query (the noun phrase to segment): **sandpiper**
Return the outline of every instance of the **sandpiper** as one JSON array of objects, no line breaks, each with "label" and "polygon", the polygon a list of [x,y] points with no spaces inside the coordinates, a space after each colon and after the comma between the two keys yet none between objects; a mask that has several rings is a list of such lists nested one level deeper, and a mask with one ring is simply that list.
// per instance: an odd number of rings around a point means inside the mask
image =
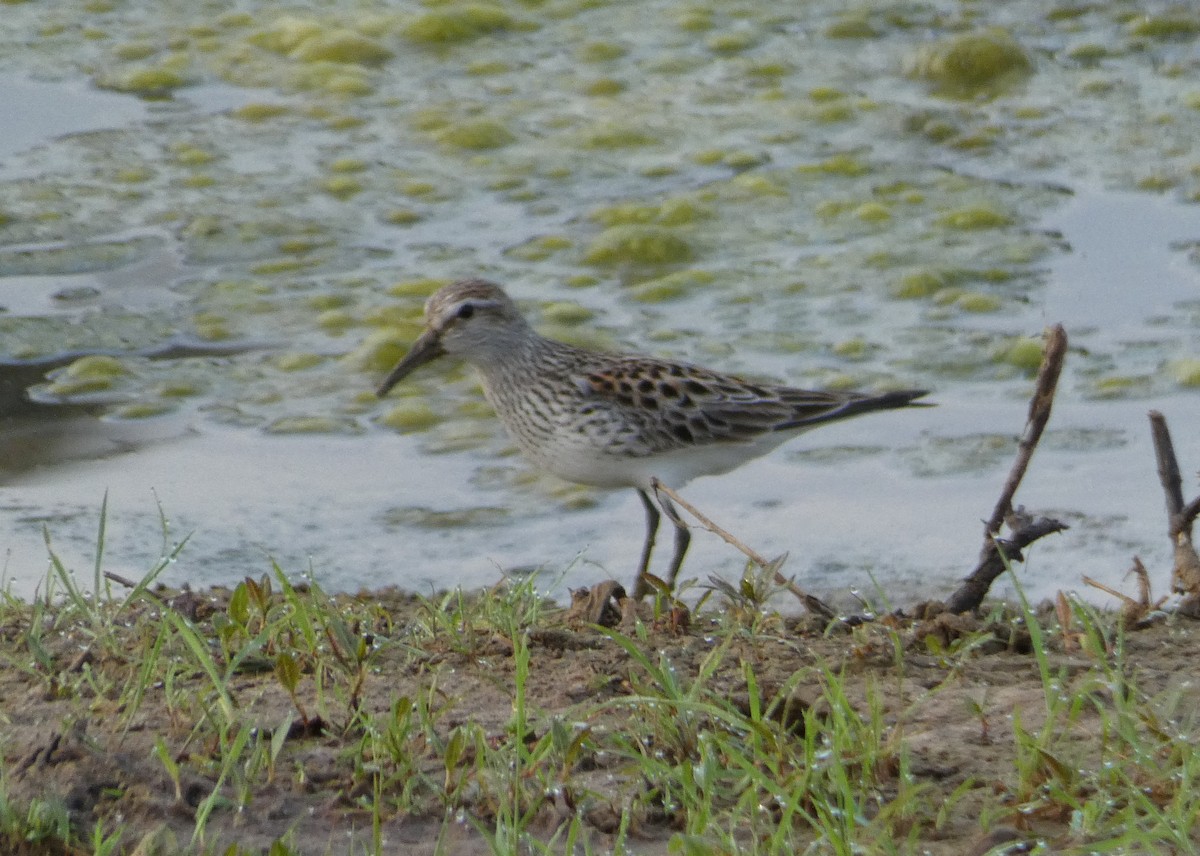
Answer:
[{"label": "sandpiper", "polygon": [[480,279],[467,279],[440,288],[424,304],[425,330],[377,389],[381,397],[416,368],[443,355],[464,359],[480,373],[484,393],[518,446],[536,466],[566,480],[597,487],[635,487],[645,509],[647,529],[633,595],[640,598],[648,591],[647,573],[662,510],[675,526],[675,549],[666,583],[673,587],[690,540],[689,529],[671,502],[652,488],[652,479],[676,489],[697,476],[725,473],[815,426],[878,410],[906,407],[925,394],[926,390],[902,390],[878,394],[814,391],[747,381],[690,364],[648,357],[590,351],[544,337],[535,332],[500,285]]}]

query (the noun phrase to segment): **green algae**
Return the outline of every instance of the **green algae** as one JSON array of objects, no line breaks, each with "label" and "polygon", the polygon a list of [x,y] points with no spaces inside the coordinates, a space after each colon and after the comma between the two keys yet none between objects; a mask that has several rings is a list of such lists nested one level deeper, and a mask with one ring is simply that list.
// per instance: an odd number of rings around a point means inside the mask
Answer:
[{"label": "green algae", "polygon": [[320,186],[324,192],[338,199],[345,200],[351,198],[364,190],[364,184],[359,179],[344,175],[335,175],[323,180]]},{"label": "green algae", "polygon": [[118,358],[105,355],[89,355],[77,359],[60,371],[57,377],[73,380],[101,380],[108,381],[128,374],[129,370],[123,362]]},{"label": "green algae", "polygon": [[[274,276],[299,272],[319,264],[319,259],[311,258],[278,258],[255,263],[249,266],[249,271],[257,276]],[[354,193],[342,193],[329,189],[330,194],[339,198],[347,198]]]},{"label": "green algae", "polygon": [[443,419],[423,401],[410,399],[403,400],[391,407],[375,421],[380,424],[400,433],[410,433],[424,431],[438,424]]},{"label": "green algae", "polygon": [[147,41],[134,41],[115,46],[113,50],[113,56],[119,60],[134,61],[147,59],[160,51],[159,46]]},{"label": "green algae", "polygon": [[234,335],[231,329],[223,319],[213,319],[211,320],[198,320],[193,322],[193,330],[196,337],[202,340],[215,342],[231,339]]},{"label": "green algae", "polygon": [[945,275],[938,271],[922,270],[908,273],[904,275],[890,287],[889,292],[893,298],[907,300],[928,298],[945,287],[947,283]]},{"label": "green algae", "polygon": [[202,395],[206,388],[197,383],[189,380],[177,379],[179,380],[169,380],[150,389],[152,394],[161,398],[187,398]]},{"label": "green algae", "polygon": [[1033,71],[1033,63],[1025,50],[1009,32],[997,27],[986,31],[956,35],[927,46],[916,57],[913,72],[916,76],[933,84],[938,92],[966,97],[988,89],[1000,88],[1024,78]]},{"label": "green algae", "polygon": [[75,360],[68,365],[52,373],[50,382],[43,387],[45,393],[50,396],[60,398],[71,398],[114,389],[120,380],[130,374],[130,370],[121,359],[104,355],[89,355]]},{"label": "green algae", "polygon": [[830,124],[851,121],[854,117],[854,107],[849,102],[836,102],[813,105],[803,111],[804,117],[810,121],[819,123]]},{"label": "green algae", "polygon": [[580,141],[582,147],[589,149],[616,149],[647,146],[660,142],[659,137],[645,128],[614,121],[596,124],[584,132]]},{"label": "green algae", "polygon": [[840,358],[853,361],[866,359],[872,350],[872,346],[864,339],[859,337],[836,342],[831,348],[831,353]]},{"label": "green algae", "polygon": [[1014,221],[1011,215],[993,206],[987,205],[972,205],[948,212],[936,219],[937,224],[951,229],[968,231],[975,230],[993,229],[1011,225]]},{"label": "green algae", "polygon": [[693,258],[695,253],[690,243],[674,231],[666,228],[650,225],[621,225],[608,228],[592,241],[583,256],[585,263],[597,266],[610,266],[626,264],[645,265],[658,265],[685,262]]},{"label": "green algae", "polygon": [[787,197],[789,193],[787,186],[779,176],[770,175],[759,173],[744,173],[736,176],[727,183],[725,188],[728,198],[735,200],[746,200],[764,197]]},{"label": "green algae", "polygon": [[213,152],[195,145],[185,144],[178,144],[171,147],[172,158],[176,163],[186,166],[199,166],[211,163],[218,157]]},{"label": "green algae", "polygon": [[346,435],[361,434],[364,429],[355,419],[319,415],[293,415],[278,418],[271,421],[263,429],[265,433],[278,435],[301,434]]},{"label": "green algae", "polygon": [[1031,375],[1035,373],[1041,365],[1044,347],[1043,340],[1039,337],[1017,337],[1001,344],[995,351],[993,355],[993,360],[1016,368],[1027,374]]},{"label": "green algae", "polygon": [[304,38],[287,52],[291,59],[305,63],[329,62],[339,64],[355,64],[369,66],[378,66],[392,58],[394,53],[378,41],[348,29],[321,30]]},{"label": "green algae", "polygon": [[1085,64],[1097,64],[1101,61],[1112,56],[1112,51],[1107,47],[1101,44],[1091,43],[1087,43],[1074,46],[1067,51],[1067,56],[1073,60]]},{"label": "green algae", "polygon": [[581,47],[576,53],[577,57],[584,62],[593,63],[608,62],[626,57],[628,49],[621,45],[611,42],[591,42]]},{"label": "green algae", "polygon": [[493,76],[507,73],[513,70],[512,64],[502,60],[488,60],[486,61],[476,61],[471,63],[466,69],[469,74],[477,76]]},{"label": "green algae", "polygon": [[394,208],[384,213],[383,217],[384,221],[392,225],[399,226],[410,226],[421,221],[425,216],[420,212],[410,208]]},{"label": "green algae", "polygon": [[877,37],[879,33],[871,23],[866,14],[850,12],[844,14],[837,20],[827,26],[824,32],[826,37],[832,39],[869,39]]},{"label": "green algae", "polygon": [[351,312],[341,309],[330,309],[319,313],[315,321],[317,327],[331,334],[337,334],[357,325],[357,319]]},{"label": "green algae", "polygon": [[1155,193],[1163,193],[1173,189],[1179,185],[1179,179],[1174,176],[1158,173],[1154,174],[1146,175],[1140,178],[1135,182],[1135,186],[1140,190]]},{"label": "green algae", "polygon": [[323,355],[311,353],[297,352],[281,354],[273,358],[274,365],[283,372],[294,372],[307,370],[323,363],[326,359]]},{"label": "green algae", "polygon": [[188,85],[190,81],[186,75],[178,69],[167,66],[134,66],[105,72],[96,78],[96,85],[101,88],[138,95],[149,98],[159,98],[168,96],[175,90]]},{"label": "green algae", "polygon": [[1096,398],[1107,399],[1121,398],[1147,391],[1151,388],[1151,379],[1145,376],[1111,375],[1096,379],[1092,382],[1091,389],[1092,396]]},{"label": "green algae", "polygon": [[1200,33],[1200,14],[1173,13],[1139,16],[1129,23],[1129,33],[1134,36],[1164,40],[1183,40],[1190,39]]},{"label": "green algae", "polygon": [[605,77],[592,80],[586,83],[581,90],[584,94],[593,97],[609,97],[617,95],[624,91],[627,87],[624,82],[614,78]]},{"label": "green algae", "polygon": [[682,11],[675,20],[676,25],[679,29],[689,32],[702,32],[712,29],[715,25],[712,9],[705,7],[696,7]]},{"label": "green algae", "polygon": [[892,214],[889,208],[884,204],[877,202],[867,202],[861,204],[854,209],[852,213],[858,219],[864,222],[873,223],[881,223],[891,219]]},{"label": "green algae", "polygon": [[328,167],[331,172],[340,173],[357,173],[365,171],[368,167],[365,161],[359,158],[354,158],[347,157],[343,158],[339,158],[331,162]]},{"label": "green algae", "polygon": [[588,322],[595,318],[595,312],[576,303],[565,301],[554,301],[543,306],[541,312],[542,318],[548,323],[558,325],[574,326]]},{"label": "green algae", "polygon": [[396,282],[387,288],[387,293],[396,297],[410,297],[415,296],[424,299],[445,285],[450,283],[450,279],[440,278],[419,278]]},{"label": "green algae", "polygon": [[265,50],[280,54],[288,54],[306,40],[320,35],[324,27],[323,23],[314,19],[288,15],[281,17],[269,28],[251,34],[248,38],[249,43]]},{"label": "green algae", "polygon": [[45,386],[44,390],[47,395],[60,398],[69,398],[112,389],[114,385],[112,378],[102,377],[93,377],[77,378],[64,377],[53,381]]},{"label": "green algae", "polygon": [[439,129],[435,134],[435,139],[444,146],[460,149],[480,151],[501,148],[515,141],[516,137],[505,125],[497,121],[488,119],[476,119],[455,122]]},{"label": "green algae", "polygon": [[680,226],[711,218],[715,211],[709,206],[690,197],[675,197],[657,203],[621,203],[594,209],[588,214],[588,218],[606,227],[625,225],[656,224],[668,226]]},{"label": "green algae", "polygon": [[1200,358],[1187,358],[1173,361],[1169,366],[1170,375],[1176,384],[1185,387],[1200,387]]},{"label": "green algae", "polygon": [[575,274],[565,278],[563,281],[564,286],[575,289],[588,288],[596,286],[600,281],[599,277],[589,274]]},{"label": "green algae", "polygon": [[852,155],[843,153],[825,159],[815,164],[805,164],[797,167],[797,172],[824,175],[828,176],[857,177],[867,174],[871,172],[871,165]]},{"label": "green algae", "polygon": [[497,5],[475,3],[458,6],[448,6],[424,13],[413,18],[401,28],[401,34],[410,41],[428,45],[450,45],[470,41],[492,33],[502,32],[514,28],[516,21],[507,11]]},{"label": "green algae", "polygon": [[390,370],[403,356],[420,331],[420,322],[414,322],[416,333],[412,329],[404,330],[388,328],[375,331],[369,334],[349,353],[342,357],[341,361],[346,367],[356,371],[371,373],[381,373]]},{"label": "green algae", "polygon": [[[694,329],[703,341],[682,340],[700,359],[713,352],[726,312],[734,339],[749,326],[764,354],[801,342],[823,342],[825,359],[860,336],[891,354],[900,325],[937,321],[946,329],[1028,329],[1043,286],[1037,275],[1059,249],[1034,223],[1060,201],[1035,185],[1075,154],[1060,138],[1087,129],[1078,105],[1085,73],[1109,81],[1085,109],[1111,108],[1115,118],[1131,92],[1150,93],[1146,79],[1125,71],[1153,54],[1156,89],[1143,106],[1144,128],[1115,119],[1110,138],[1128,146],[1123,163],[1099,160],[1114,186],[1188,196],[1197,187],[1189,138],[1199,99],[1172,42],[1182,34],[1138,32],[1135,17],[1087,13],[1057,32],[1036,16],[1005,31],[1027,57],[1038,47],[1039,78],[1020,62],[981,74],[967,61],[972,101],[941,102],[896,78],[896,65],[862,73],[852,56],[831,63],[830,39],[870,39],[883,56],[913,56],[926,32],[940,49],[1002,17],[979,3],[950,15],[828,9],[807,20],[788,11],[671,6],[637,32],[608,21],[595,4],[482,6],[503,13],[463,34],[404,31],[470,8],[460,0],[442,0],[399,12],[327,7],[286,20],[277,12],[190,15],[156,28],[94,23],[108,35],[90,47],[70,24],[45,49],[100,70],[163,66],[204,84],[233,80],[232,107],[189,120],[183,102],[153,106],[172,116],[168,133],[152,122],[138,130],[58,143],[65,162],[31,187],[5,186],[8,243],[149,226],[181,237],[190,279],[168,297],[181,303],[147,328],[284,342],[301,354],[349,354],[304,367],[285,354],[229,361],[255,389],[288,384],[287,371],[307,371],[305,389],[343,415],[345,375],[386,371],[420,331],[420,301],[445,280],[480,273],[518,286],[540,310],[534,319],[582,338],[621,301],[632,339]],[[994,337],[962,333],[962,377],[1013,379],[1023,359],[995,355]],[[321,232],[260,227],[255,222],[308,208]],[[502,144],[454,141],[466,122],[498,122]],[[342,293],[338,274],[362,264],[378,266],[370,283]],[[214,291],[201,281],[256,276],[261,289]],[[1018,97],[986,102],[1012,71],[1029,85]],[[793,48],[798,24],[814,35],[812,56],[797,61]],[[289,393],[246,411],[264,423],[278,415]],[[585,308],[553,301],[568,288],[592,288]],[[395,337],[385,356],[357,351],[376,333]],[[82,314],[94,307],[54,296],[51,311]],[[638,268],[694,264],[700,254],[718,271]],[[427,274],[439,279],[400,289],[388,281]],[[1013,285],[992,289],[982,271],[990,268]],[[1174,376],[1164,357],[1155,382],[1169,386]],[[533,38],[518,15],[534,16],[543,29]],[[189,230],[203,218],[216,222],[211,235]],[[968,312],[1004,313],[1001,319],[965,319]],[[19,337],[12,348],[54,348]],[[163,365],[146,389],[177,369]],[[192,393],[202,398],[233,377]],[[1012,184],[974,176],[1017,176]],[[885,297],[919,303],[877,305]],[[1100,62],[1091,73],[1072,64]]]},{"label": "green algae", "polygon": [[541,261],[573,246],[573,242],[568,237],[557,235],[548,235],[532,238],[522,244],[505,249],[505,255],[526,261]]},{"label": "green algae", "polygon": [[751,32],[743,31],[739,32],[730,32],[713,35],[704,41],[707,49],[720,54],[739,53],[750,49],[758,43],[758,36]]},{"label": "green algae", "polygon": [[644,303],[658,303],[681,298],[687,296],[696,288],[709,285],[716,280],[716,275],[709,271],[695,269],[676,272],[638,283],[628,289],[629,296],[636,301]]},{"label": "green algae", "polygon": [[955,305],[960,309],[966,312],[977,313],[989,313],[999,311],[1003,305],[1002,301],[993,295],[975,292],[966,292],[959,295],[955,300]]},{"label": "green algae", "polygon": [[745,171],[762,165],[770,159],[763,152],[749,151],[726,152],[721,159],[721,163],[737,171]]},{"label": "green algae", "polygon": [[162,402],[135,402],[117,406],[110,411],[111,418],[126,420],[136,420],[153,418],[172,413],[175,409],[173,404]]},{"label": "green algae", "polygon": [[255,102],[242,106],[230,111],[229,115],[235,118],[254,123],[262,122],[285,115],[290,112],[289,108],[283,104],[260,102]]}]

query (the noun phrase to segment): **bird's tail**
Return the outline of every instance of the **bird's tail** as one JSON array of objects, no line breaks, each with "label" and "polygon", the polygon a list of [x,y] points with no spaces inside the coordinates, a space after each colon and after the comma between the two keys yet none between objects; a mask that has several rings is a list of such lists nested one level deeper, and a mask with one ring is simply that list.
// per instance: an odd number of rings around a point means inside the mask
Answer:
[{"label": "bird's tail", "polygon": [[823,411],[777,426],[776,430],[814,427],[823,423],[842,420],[875,411],[908,407],[923,407],[936,406],[932,403],[916,401],[920,398],[928,394],[929,390],[897,390],[874,395],[858,395],[848,396],[840,403]]}]

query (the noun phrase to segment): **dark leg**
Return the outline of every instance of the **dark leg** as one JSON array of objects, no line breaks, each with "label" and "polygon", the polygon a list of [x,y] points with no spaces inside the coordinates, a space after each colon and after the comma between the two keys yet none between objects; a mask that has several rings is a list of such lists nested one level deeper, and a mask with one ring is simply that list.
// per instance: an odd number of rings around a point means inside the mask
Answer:
[{"label": "dark leg", "polygon": [[658,509],[647,493],[641,489],[636,489],[646,511],[646,518],[647,530],[639,567],[638,573],[634,583],[632,598],[640,600],[650,590],[645,579],[655,542],[656,535],[660,520],[660,515]]},{"label": "dark leg", "polygon": [[672,592],[689,545],[691,536],[689,528],[672,503],[663,495],[655,495],[664,512],[675,527],[675,552],[669,569],[668,584]]}]

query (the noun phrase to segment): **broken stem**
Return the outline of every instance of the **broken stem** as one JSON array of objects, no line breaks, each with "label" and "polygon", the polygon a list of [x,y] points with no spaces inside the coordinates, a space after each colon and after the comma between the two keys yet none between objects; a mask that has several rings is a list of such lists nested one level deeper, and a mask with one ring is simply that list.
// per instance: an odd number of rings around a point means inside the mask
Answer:
[{"label": "broken stem", "polygon": [[831,620],[835,615],[833,609],[815,596],[805,591],[792,581],[781,574],[778,569],[779,560],[769,561],[706,516],[672,489],[668,487],[656,478],[651,478],[651,487],[656,493],[661,492],[691,515],[707,530],[717,535],[744,554],[752,562],[765,570],[770,570],[776,583],[786,588],[803,603],[808,610]]},{"label": "broken stem", "polygon": [[[992,514],[986,525],[985,534],[989,536],[998,534],[1004,522],[1013,510],[1012,502],[1051,414],[1052,406],[1057,384],[1065,358],[1067,343],[1067,336],[1061,324],[1057,324],[1046,331],[1046,344],[1035,386],[1035,392],[1030,402],[1026,426],[1019,443],[1017,455]],[[990,538],[985,538],[983,552],[990,550]]]},{"label": "broken stem", "polygon": [[1172,588],[1193,598],[1200,596],[1200,559],[1192,542],[1192,527],[1200,508],[1200,496],[1184,506],[1181,474],[1170,433],[1164,415],[1158,411],[1149,411],[1149,416],[1159,476],[1165,495],[1168,523],[1168,532],[1174,551]]},{"label": "broken stem", "polygon": [[959,613],[974,610],[979,606],[994,580],[1003,573],[1010,561],[1019,561],[1024,547],[1041,537],[1068,528],[1059,521],[1049,518],[1041,518],[1013,523],[1013,536],[1006,540],[997,538],[1002,525],[1013,515],[1013,500],[1050,416],[1057,384],[1066,354],[1067,336],[1061,325],[1055,325],[1046,331],[1046,344],[1024,430],[1019,443],[1017,454],[990,519],[985,524],[984,541],[976,567],[946,602],[948,612]]},{"label": "broken stem", "polygon": [[1180,532],[1181,515],[1184,505],[1182,490],[1182,479],[1171,437],[1164,415],[1155,409],[1148,413],[1150,422],[1159,478],[1164,491],[1168,517],[1169,535],[1174,539]]}]

